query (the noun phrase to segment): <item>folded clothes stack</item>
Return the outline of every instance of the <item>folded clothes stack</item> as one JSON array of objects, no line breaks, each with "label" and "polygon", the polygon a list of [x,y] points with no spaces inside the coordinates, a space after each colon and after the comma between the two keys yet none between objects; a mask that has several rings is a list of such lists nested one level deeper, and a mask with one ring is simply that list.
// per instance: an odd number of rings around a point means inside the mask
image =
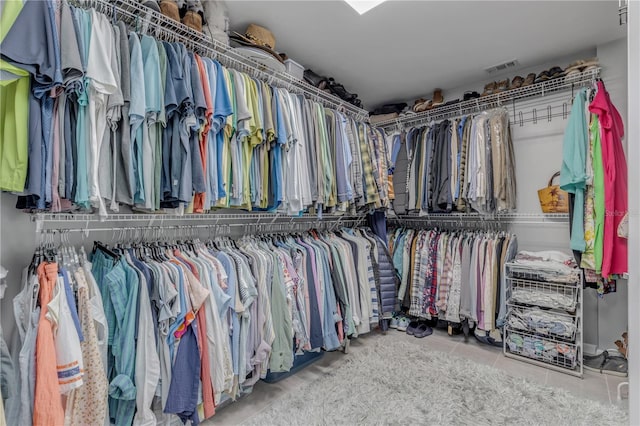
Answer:
[{"label": "folded clothes stack", "polygon": [[543,306],[541,307],[563,309],[572,312],[576,309],[576,302],[573,297],[561,294],[555,291],[550,290],[521,288],[517,288],[513,290],[511,297],[511,301],[521,304]]},{"label": "folded clothes stack", "polygon": [[[514,261],[517,265],[527,269],[534,270],[537,276],[547,281],[559,283],[575,283],[579,278],[579,272],[574,258],[567,254],[557,251],[541,251],[537,252],[521,251],[516,256]],[[514,268],[513,277],[526,278],[526,273]]]},{"label": "folded clothes stack", "polygon": [[572,338],[577,329],[573,320],[565,315],[550,311],[544,311],[538,308],[533,308],[521,311],[519,310],[513,311],[508,320],[510,326],[520,330],[534,332],[539,334],[552,335],[564,338]]},{"label": "folded clothes stack", "polygon": [[566,344],[554,342],[538,337],[522,335],[515,333],[511,333],[507,339],[507,344],[511,352],[518,353],[531,358],[535,358],[551,362],[574,366],[576,361],[576,348]]}]

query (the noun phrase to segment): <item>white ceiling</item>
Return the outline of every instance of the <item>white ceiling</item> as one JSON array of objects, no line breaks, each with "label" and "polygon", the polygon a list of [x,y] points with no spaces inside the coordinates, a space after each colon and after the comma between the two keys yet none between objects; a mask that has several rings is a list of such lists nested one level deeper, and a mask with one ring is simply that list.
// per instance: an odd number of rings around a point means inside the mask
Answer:
[{"label": "white ceiling", "polygon": [[231,28],[242,33],[250,22],[270,28],[276,38],[276,50],[320,74],[333,77],[351,92],[358,93],[367,110],[391,101],[405,101],[430,92],[437,87],[447,89],[489,78],[484,68],[514,59],[518,60],[523,69],[596,46],[626,36],[626,26],[618,26],[618,1],[388,1],[361,16],[343,1],[249,1],[227,0]]}]

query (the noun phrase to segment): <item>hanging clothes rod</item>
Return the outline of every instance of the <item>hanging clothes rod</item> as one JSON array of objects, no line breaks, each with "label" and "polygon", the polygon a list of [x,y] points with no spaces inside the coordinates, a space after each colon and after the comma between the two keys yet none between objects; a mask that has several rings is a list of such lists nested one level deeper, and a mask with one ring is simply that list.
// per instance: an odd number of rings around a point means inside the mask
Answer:
[{"label": "hanging clothes rod", "polygon": [[[120,229],[129,228],[135,223],[135,228],[150,227],[161,229],[176,227],[200,227],[204,228],[219,227],[258,227],[279,226],[282,231],[288,227],[304,224],[313,224],[318,227],[331,225],[338,226],[345,223],[360,224],[366,219],[366,215],[325,215],[321,217],[309,213],[298,216],[292,216],[262,213],[254,214],[195,214],[182,216],[155,214],[121,214],[109,216],[104,220],[98,216],[91,214],[61,214],[39,213],[31,215],[31,220],[36,223],[36,233],[50,229],[68,230],[73,229],[84,230],[91,229],[98,231],[109,229]],[[106,224],[123,223],[121,227],[106,228]],[[85,226],[76,226],[80,224]]]},{"label": "hanging clothes rod", "polygon": [[569,215],[564,213],[501,213],[493,215],[483,215],[476,213],[461,213],[441,214],[435,213],[423,216],[409,215],[404,215],[388,219],[389,222],[400,224],[429,224],[456,223],[461,226],[476,225],[480,226],[484,223],[494,223],[507,225],[520,224],[548,224],[552,223],[565,224],[569,221]]},{"label": "hanging clothes rod", "polygon": [[145,6],[138,0],[69,0],[70,4],[84,8],[93,8],[108,16],[115,21],[122,21],[135,31],[145,33],[159,39],[170,42],[180,42],[193,51],[203,56],[217,60],[225,66],[236,69],[273,85],[285,88],[291,92],[301,94],[327,107],[335,109],[346,114],[359,121],[368,121],[368,112],[319,89],[284,72],[269,69],[263,65],[234,51],[234,49],[214,39],[203,33],[198,32],[183,24],[173,20]]},{"label": "hanging clothes rod", "polygon": [[578,88],[592,85],[600,75],[600,67],[585,72],[536,83],[531,85],[457,103],[438,107],[431,110],[379,122],[375,125],[384,129],[388,132],[395,130],[402,130],[431,122],[473,114],[492,109],[503,107],[507,108],[513,106],[515,102],[571,89],[572,92]]},{"label": "hanging clothes rod", "polygon": [[84,227],[57,228],[41,229],[36,232],[37,236],[41,239],[48,236],[63,235],[74,233],[81,233],[86,238],[91,233],[99,233],[110,232],[114,233],[114,240],[116,232],[123,236],[130,232],[136,234],[142,232],[144,236],[148,232],[158,239],[168,236],[177,237],[181,235],[190,235],[194,237],[202,236],[200,231],[207,230],[209,237],[230,234],[234,228],[244,228],[243,235],[252,235],[268,233],[283,233],[300,232],[315,229],[332,231],[341,227],[356,228],[360,226],[364,218],[358,219],[349,219],[342,221],[299,221],[292,224],[288,222],[264,223],[251,223],[245,224],[241,223],[223,224],[214,225],[210,224],[187,225],[151,226],[96,227],[92,228]]},{"label": "hanging clothes rod", "polygon": [[35,213],[30,216],[32,222],[119,222],[172,222],[210,221],[216,223],[220,221],[258,220],[258,222],[269,221],[286,220],[291,222],[307,219],[323,220],[350,219],[358,219],[366,216],[362,215],[354,215],[324,214],[321,216],[314,214],[306,213],[299,216],[292,216],[275,213],[220,213],[198,214],[175,215],[167,214],[150,214],[146,213],[136,214],[112,214],[104,218],[94,214],[52,213]]}]

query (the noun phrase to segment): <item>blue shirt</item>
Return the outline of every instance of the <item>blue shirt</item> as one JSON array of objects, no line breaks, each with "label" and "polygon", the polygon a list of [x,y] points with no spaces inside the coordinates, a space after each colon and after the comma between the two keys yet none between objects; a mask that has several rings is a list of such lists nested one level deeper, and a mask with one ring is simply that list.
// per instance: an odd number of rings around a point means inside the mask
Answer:
[{"label": "blue shirt", "polygon": [[273,94],[273,111],[276,130],[276,143],[271,151],[272,158],[271,170],[272,168],[274,194],[273,196],[275,204],[272,208],[277,208],[283,200],[283,190],[284,184],[283,179],[282,156],[282,146],[286,144],[288,140],[288,136],[283,115],[282,104],[280,100],[280,94],[278,90],[272,90]]},{"label": "blue shirt", "polygon": [[219,62],[213,60],[216,70],[215,74],[216,78],[214,105],[214,122],[212,125],[216,133],[221,130],[227,117],[233,114],[233,110],[228,87],[227,86],[222,67]]},{"label": "blue shirt", "polygon": [[172,369],[172,374],[167,401],[164,411],[164,413],[176,413],[185,424],[187,420],[191,420],[194,426],[199,424],[199,419],[197,410],[199,391],[201,362],[197,339],[197,321],[193,321],[188,327],[181,340],[175,362]]},{"label": "blue shirt", "polygon": [[587,179],[586,168],[587,147],[589,142],[585,108],[587,98],[586,89],[582,88],[576,95],[564,135],[563,148],[563,160],[560,177],[560,188],[575,195],[570,246],[572,250],[584,252],[586,245],[584,237],[584,194]]},{"label": "blue shirt", "polygon": [[68,271],[63,268],[59,268],[59,275],[63,277],[66,297],[67,303],[69,307],[74,324],[79,337],[80,342],[84,342],[84,338],[78,316],[74,294],[70,284]]},{"label": "blue shirt", "polygon": [[138,296],[139,279],[136,271],[123,261],[119,261],[106,278],[108,293],[113,304],[115,316],[115,332],[111,349],[114,359],[114,370],[110,379],[109,391],[110,403],[110,416],[114,419],[116,424],[131,424],[136,410],[136,388],[134,384],[135,376],[136,344],[135,336],[137,328]]},{"label": "blue shirt", "polygon": [[231,344],[232,360],[234,375],[238,375],[239,369],[240,324],[235,308],[234,302],[236,298],[237,280],[238,280],[235,265],[232,259],[226,254],[222,252],[218,252],[216,256],[221,262],[228,276],[228,285],[225,293],[229,296],[230,302],[231,328]]}]

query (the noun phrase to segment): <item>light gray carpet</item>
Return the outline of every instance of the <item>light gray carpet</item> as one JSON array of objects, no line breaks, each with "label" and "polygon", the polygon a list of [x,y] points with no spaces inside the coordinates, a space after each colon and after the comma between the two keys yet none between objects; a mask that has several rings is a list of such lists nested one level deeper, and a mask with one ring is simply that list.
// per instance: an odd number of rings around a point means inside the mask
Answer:
[{"label": "light gray carpet", "polygon": [[348,355],[342,364],[325,376],[286,395],[246,423],[250,425],[353,425],[357,424],[438,425],[562,425],[591,425],[628,424],[628,416],[622,409],[581,398],[559,389],[548,387],[520,378],[513,377],[497,369],[444,353],[430,350],[413,343],[401,342],[388,345],[383,338],[373,344]]}]

